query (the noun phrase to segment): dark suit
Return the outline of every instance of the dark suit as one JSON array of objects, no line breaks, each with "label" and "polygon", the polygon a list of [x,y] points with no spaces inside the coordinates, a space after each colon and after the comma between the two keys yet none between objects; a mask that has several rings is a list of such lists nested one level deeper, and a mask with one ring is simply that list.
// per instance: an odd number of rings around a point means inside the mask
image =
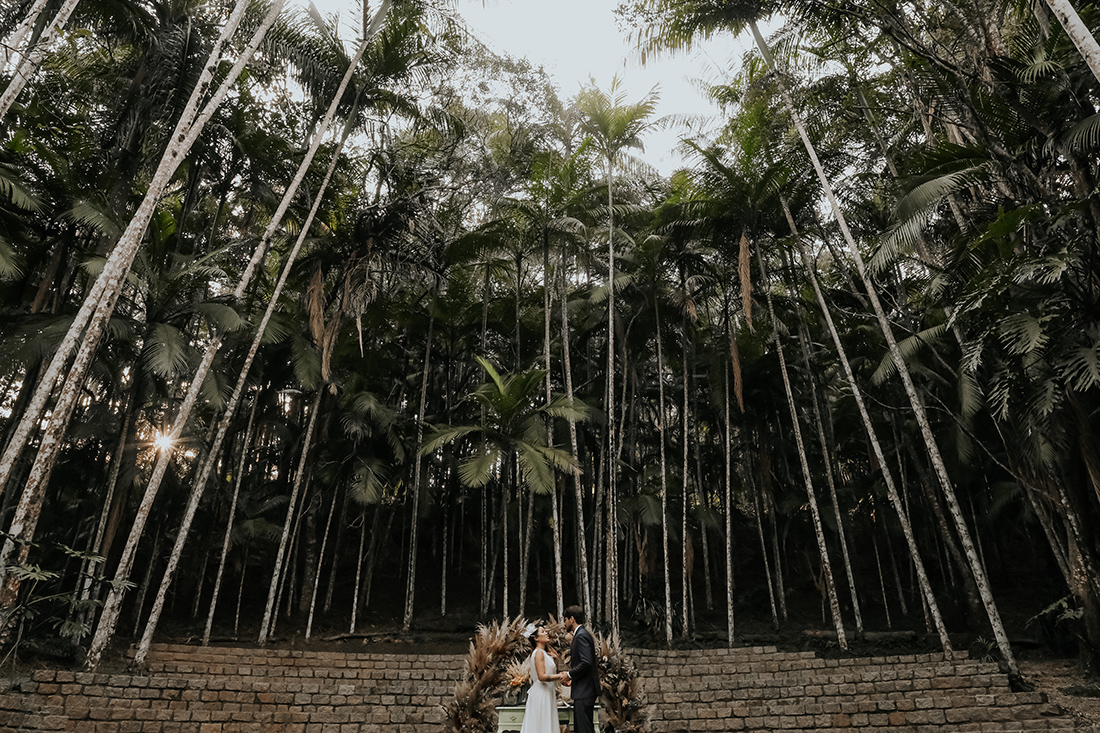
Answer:
[{"label": "dark suit", "polygon": [[594,705],[600,694],[600,687],[594,638],[584,626],[578,626],[574,631],[571,649],[571,660],[572,666],[568,673],[571,679],[571,695],[575,709],[574,724],[576,733],[595,733],[592,721]]}]

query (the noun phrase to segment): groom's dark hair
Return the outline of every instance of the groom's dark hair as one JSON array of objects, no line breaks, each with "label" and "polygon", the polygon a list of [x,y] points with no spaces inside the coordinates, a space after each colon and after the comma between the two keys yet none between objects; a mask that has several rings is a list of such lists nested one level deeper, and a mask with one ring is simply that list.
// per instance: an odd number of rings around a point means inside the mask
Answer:
[{"label": "groom's dark hair", "polygon": [[573,618],[577,623],[582,624],[585,622],[585,614],[582,608],[577,605],[573,605],[566,608],[563,612],[563,618]]}]

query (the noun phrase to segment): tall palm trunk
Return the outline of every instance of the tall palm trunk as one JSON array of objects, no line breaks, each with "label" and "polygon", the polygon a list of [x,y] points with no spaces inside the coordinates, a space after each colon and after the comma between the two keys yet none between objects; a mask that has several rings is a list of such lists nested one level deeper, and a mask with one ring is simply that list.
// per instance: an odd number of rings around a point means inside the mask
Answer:
[{"label": "tall palm trunk", "polygon": [[615,334],[615,305],[614,282],[615,278],[614,245],[615,226],[614,222],[613,189],[614,159],[610,152],[607,157],[608,213],[609,220],[608,243],[608,291],[606,400],[607,422],[607,480],[606,484],[607,530],[605,542],[607,564],[606,568],[605,591],[609,593],[609,613],[613,635],[618,635],[619,627],[615,601],[615,554],[617,547],[617,525],[614,514],[614,503],[616,488],[616,475],[615,458],[616,454],[614,354]]},{"label": "tall palm trunk", "polygon": [[355,582],[353,592],[351,614],[348,633],[354,634],[356,631],[360,594],[363,572],[363,565],[365,542],[367,533],[366,510],[365,506],[361,508],[359,523],[360,521],[360,538],[356,560],[356,565]]},{"label": "tall palm trunk", "polygon": [[[832,452],[827,440],[819,400],[816,378],[811,364],[808,338],[804,332],[804,328],[799,328],[798,338],[809,387],[815,425],[824,465],[823,467],[833,508],[841,552],[849,588],[855,621],[857,635],[862,635],[864,630],[858,592],[851,560],[844,523],[839,505],[833,466],[830,456]],[[792,299],[798,301],[793,285],[789,284]]]},{"label": "tall palm trunk", "polygon": [[[233,394],[220,420],[215,438],[192,488],[167,566],[143,636],[135,653],[134,664],[143,664],[162,610],[193,521],[210,477],[217,465],[223,443],[244,392],[249,374],[265,332],[283,291],[293,265],[304,243],[347,139],[351,132],[353,115],[348,121],[315,197],[311,209],[287,258],[240,371]],[[173,434],[178,434],[187,420],[220,345],[220,339],[216,338],[208,345],[203,359],[193,378],[187,397],[181,407]],[[143,500],[151,505],[158,491],[167,463],[163,459],[158,461]],[[136,522],[131,531],[131,537],[140,536],[142,528]],[[237,293],[243,295],[245,283],[238,283]]]},{"label": "tall palm trunk", "polygon": [[951,644],[913,532],[906,508],[897,489],[892,473],[863,399],[862,394],[824,296],[820,288],[813,265],[805,248],[798,239],[797,229],[784,201],[784,207],[798,246],[800,257],[814,291],[826,325],[838,354],[846,379],[851,390],[874,453],[881,470],[889,499],[899,519],[911,559],[915,568],[921,593],[932,615],[942,648],[946,651],[951,651]]},{"label": "tall palm trunk", "polygon": [[[6,576],[16,538],[24,540],[26,549],[34,535],[49,473],[55,460],[61,439],[94,354],[160,197],[181,162],[276,19],[285,0],[276,0],[249,43],[211,99],[200,111],[199,106],[224,47],[243,15],[247,3],[239,3],[214,47],[142,202],[108,259],[102,272],[93,285],[58,349],[0,460],[0,491],[4,487],[24,446],[44,410],[49,396],[73,348],[83,339],[50,420],[32,470],[33,480],[27,480],[6,539],[0,551],[0,578],[4,578],[4,598],[0,600],[0,615],[6,615],[18,589],[18,580]],[[130,557],[124,554],[126,577],[129,572]],[[143,524],[147,515],[140,512],[135,519]],[[111,629],[117,620],[117,609],[113,609]],[[97,662],[101,647],[94,658],[89,654],[89,662]],[[174,429],[177,438],[183,427],[177,424]]]},{"label": "tall palm trunk", "polygon": [[798,453],[821,562],[829,605],[840,648],[846,650],[848,646],[833,574],[823,530],[819,509],[809,467],[794,395],[791,386],[779,332],[778,324],[770,289],[766,287],[766,276],[759,248],[757,248],[757,260],[762,286],[765,290],[773,331],[772,338],[775,344],[792,423]]},{"label": "tall palm trunk", "polygon": [[1046,0],[1047,4],[1058,19],[1069,37],[1078,50],[1095,77],[1100,83],[1100,46],[1095,37],[1081,19],[1069,0]]},{"label": "tall palm trunk", "polygon": [[[691,540],[688,529],[689,497],[689,473],[688,469],[689,449],[688,443],[689,437],[689,397],[687,361],[688,357],[687,338],[687,322],[686,315],[682,314],[683,339],[682,350],[682,396],[683,402],[681,412],[682,466],[682,519],[681,526],[682,548],[682,636],[686,638],[691,634],[690,630],[688,605],[689,590],[691,586],[691,571],[689,553]],[[684,288],[683,271],[681,267],[681,288]],[[680,297],[687,298],[685,290]]]},{"label": "tall palm trunk", "polygon": [[[586,618],[593,619],[593,613],[585,532],[584,492],[579,463],[579,449],[576,422],[571,415],[568,421],[569,425],[570,443],[573,457],[578,460],[578,465],[571,470],[573,479],[575,500],[577,563],[579,567],[579,580],[580,602],[586,613]],[[571,404],[574,398],[570,350],[571,335],[569,329],[565,268],[562,266],[561,281],[561,338],[563,367],[566,395]]]},{"label": "tall palm trunk", "polygon": [[318,416],[321,410],[326,390],[322,387],[318,389],[312,408],[307,429],[303,441],[294,481],[278,549],[274,563],[273,572],[258,639],[259,644],[265,644],[273,628],[275,603],[283,575],[284,559],[287,555],[287,550],[292,527],[296,524],[297,518],[292,515],[303,487],[309,464],[308,460]]},{"label": "tall palm trunk", "polygon": [[[552,399],[551,384],[551,342],[552,284],[555,280],[550,268],[549,253],[549,228],[543,227],[544,321],[544,343],[545,397],[548,405]],[[564,602],[561,536],[558,494],[558,483],[557,480],[551,494],[552,526],[552,535],[554,559],[556,618],[561,620],[564,612]],[[548,446],[554,444],[553,421],[548,417],[546,426]],[[576,460],[576,451],[572,455]]]},{"label": "tall palm trunk", "polygon": [[658,427],[660,452],[661,501],[662,553],[664,588],[664,620],[666,645],[671,646],[673,633],[672,625],[673,611],[671,604],[670,572],[668,532],[667,489],[667,474],[665,440],[666,436],[665,426],[667,417],[665,408],[663,370],[663,356],[658,297],[655,293],[654,302],[655,322],[659,325],[656,329],[658,384]]},{"label": "tall palm trunk", "polygon": [[[319,593],[320,582],[322,574],[322,568],[329,537],[333,521],[339,501],[339,491],[337,490],[334,494],[322,538],[321,546],[318,555],[311,593],[306,629],[304,637],[307,641],[311,638],[316,606],[317,597]],[[333,560],[333,565],[337,564],[339,554],[335,552],[336,556]]]},{"label": "tall palm trunk", "polygon": [[225,566],[228,556],[239,496],[251,443],[257,410],[260,402],[261,390],[257,389],[241,446],[240,458],[234,478],[234,487],[229,506],[219,563],[215,578],[213,593],[208,612],[203,634],[202,645],[207,646],[210,640],[215,610],[218,602]]},{"label": "tall palm trunk", "polygon": [[733,559],[732,512],[732,426],[730,420],[730,406],[729,393],[730,385],[728,362],[724,364],[723,417],[725,428],[724,463],[724,518],[726,598],[727,602],[727,646],[732,649],[734,641]]},{"label": "tall palm trunk", "polygon": [[[416,559],[418,547],[420,476],[423,460],[418,451],[414,450],[415,459],[413,480],[410,489],[412,497],[410,524],[410,545],[403,622],[403,629],[406,633],[410,630],[414,608],[416,573]],[[426,411],[427,395],[430,373],[434,326],[434,297],[428,306],[433,310],[430,314],[416,426],[417,447],[423,440],[423,428]]]},{"label": "tall palm trunk", "polygon": [[[971,568],[999,650],[1005,662],[1010,680],[1016,685],[1022,679],[987,578],[976,555],[970,532],[966,525],[954,490],[922,403],[877,295],[876,289],[867,272],[860,253],[837,201],[831,185],[786,88],[780,84],[785,104],[808,153],[866,290],[916,419],[966,557]],[[755,39],[769,67],[775,71],[775,63],[756,25],[753,21],[751,27]]]}]

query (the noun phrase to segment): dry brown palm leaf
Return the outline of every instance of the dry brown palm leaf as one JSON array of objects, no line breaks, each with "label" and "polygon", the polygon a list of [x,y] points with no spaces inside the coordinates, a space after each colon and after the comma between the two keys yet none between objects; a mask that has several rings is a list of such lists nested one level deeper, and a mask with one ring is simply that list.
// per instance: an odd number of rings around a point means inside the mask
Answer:
[{"label": "dry brown palm leaf", "polygon": [[509,680],[509,671],[517,662],[517,657],[526,656],[529,645],[522,632],[528,622],[520,616],[510,622],[479,626],[466,658],[466,676],[456,684],[454,698],[444,708],[443,732],[448,733],[496,733],[496,709],[501,701],[500,693]]}]

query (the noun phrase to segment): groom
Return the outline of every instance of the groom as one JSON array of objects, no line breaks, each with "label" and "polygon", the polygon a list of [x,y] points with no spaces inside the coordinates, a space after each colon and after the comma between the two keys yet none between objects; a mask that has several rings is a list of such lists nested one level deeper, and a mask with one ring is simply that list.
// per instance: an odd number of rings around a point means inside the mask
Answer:
[{"label": "groom", "polygon": [[600,688],[594,638],[584,625],[585,617],[584,611],[577,605],[566,608],[563,613],[565,629],[573,634],[571,649],[571,657],[572,667],[567,673],[575,710],[574,725],[576,733],[594,733],[593,714],[595,702],[600,693]]}]

